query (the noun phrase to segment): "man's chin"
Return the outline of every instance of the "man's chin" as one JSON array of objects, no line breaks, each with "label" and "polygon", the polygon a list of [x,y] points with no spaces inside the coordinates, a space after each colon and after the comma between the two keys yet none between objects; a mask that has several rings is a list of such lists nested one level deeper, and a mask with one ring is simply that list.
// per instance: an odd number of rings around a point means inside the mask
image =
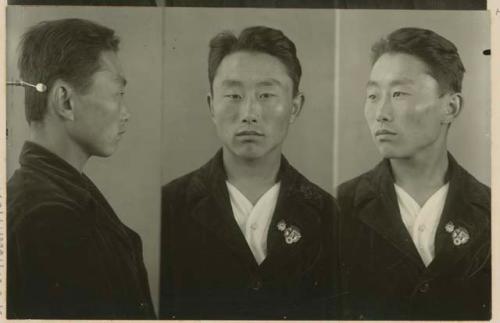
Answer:
[{"label": "man's chin", "polygon": [[393,149],[388,148],[390,147],[378,147],[379,152],[382,157],[386,159],[399,158],[400,158],[398,152]]},{"label": "man's chin", "polygon": [[112,146],[114,147],[108,147],[94,150],[91,154],[91,156],[106,158],[112,156],[115,152],[117,150],[117,146]]},{"label": "man's chin", "polygon": [[259,149],[255,149],[255,147],[243,147],[243,150],[242,148],[234,150],[233,149],[233,154],[239,158],[243,160],[250,161],[258,160],[258,159],[262,158],[263,154],[261,150]]},{"label": "man's chin", "polygon": [[411,156],[409,153],[405,152],[397,151],[394,149],[388,150],[390,149],[379,149],[379,152],[384,159],[407,159],[411,157]]},{"label": "man's chin", "polygon": [[244,153],[239,153],[238,156],[240,158],[247,161],[252,161],[260,159],[262,156],[263,155],[256,152],[242,152]]}]

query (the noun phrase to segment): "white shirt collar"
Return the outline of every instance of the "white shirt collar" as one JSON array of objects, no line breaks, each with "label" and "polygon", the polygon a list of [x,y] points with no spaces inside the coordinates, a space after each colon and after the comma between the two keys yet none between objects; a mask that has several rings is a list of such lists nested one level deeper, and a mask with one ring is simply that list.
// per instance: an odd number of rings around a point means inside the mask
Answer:
[{"label": "white shirt collar", "polygon": [[227,181],[226,181],[234,217],[244,236],[259,266],[267,255],[267,236],[273,214],[276,206],[280,188],[280,182],[277,183],[261,196],[254,206],[237,188]]},{"label": "white shirt collar", "polygon": [[425,265],[428,266],[434,258],[435,254],[435,237],[437,229],[445,203],[449,187],[449,182],[435,192],[425,203],[422,207],[402,188],[394,184],[398,200],[399,207],[402,219]]}]

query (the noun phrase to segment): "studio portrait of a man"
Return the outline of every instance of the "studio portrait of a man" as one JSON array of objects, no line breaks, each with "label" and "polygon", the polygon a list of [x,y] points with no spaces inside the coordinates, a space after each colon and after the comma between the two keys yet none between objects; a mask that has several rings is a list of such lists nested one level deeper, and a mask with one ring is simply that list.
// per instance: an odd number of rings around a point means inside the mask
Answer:
[{"label": "studio portrait of a man", "polygon": [[447,146],[448,133],[463,110],[466,99],[462,94],[462,85],[465,69],[456,46],[449,40],[431,30],[416,28],[399,28],[372,45],[372,67],[367,81],[364,115],[375,144],[383,160],[371,170],[339,186],[338,195],[342,218],[341,222],[343,278],[346,284],[347,298],[346,317],[361,319],[443,319],[447,320],[488,319],[491,314],[491,281],[490,188],[480,182],[459,164]]},{"label": "studio portrait of a man", "polygon": [[209,69],[210,92],[208,97],[209,113],[222,147],[209,162],[194,172],[174,180],[162,188],[162,222],[160,308],[160,318],[263,319],[303,318],[326,317],[335,307],[336,258],[334,225],[337,215],[337,208],[333,198],[294,169],[282,154],[282,146],[289,128],[299,116],[304,102],[304,96],[299,89],[301,69],[294,44],[282,31],[264,26],[244,28],[238,36],[228,32],[220,33],[210,40]]},{"label": "studio portrait of a man", "polygon": [[8,319],[155,319],[142,252],[142,244],[139,235],[121,222],[104,196],[89,178],[82,172],[90,156],[109,157],[116,151],[125,132],[131,114],[123,101],[127,82],[118,55],[120,40],[113,30],[88,20],[74,18],[39,22],[23,34],[18,64],[25,93],[25,111],[30,133],[22,149],[19,159],[20,166],[9,179],[7,187],[8,199],[8,268]]}]

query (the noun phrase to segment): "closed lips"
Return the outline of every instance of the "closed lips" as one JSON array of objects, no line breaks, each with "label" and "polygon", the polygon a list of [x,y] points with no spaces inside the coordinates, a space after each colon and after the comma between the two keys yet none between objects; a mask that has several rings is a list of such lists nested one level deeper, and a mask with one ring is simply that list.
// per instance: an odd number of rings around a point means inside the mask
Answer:
[{"label": "closed lips", "polygon": [[238,136],[263,136],[263,134],[256,131],[241,131],[236,134]]},{"label": "closed lips", "polygon": [[394,135],[397,133],[384,129],[380,129],[382,130],[377,130],[375,133],[376,136],[383,135]]}]

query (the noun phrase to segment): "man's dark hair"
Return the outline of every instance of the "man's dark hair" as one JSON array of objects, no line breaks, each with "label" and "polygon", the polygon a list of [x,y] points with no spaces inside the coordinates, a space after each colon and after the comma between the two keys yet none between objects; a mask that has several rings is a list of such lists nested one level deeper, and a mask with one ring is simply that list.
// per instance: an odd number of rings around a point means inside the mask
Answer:
[{"label": "man's dark hair", "polygon": [[18,63],[21,79],[32,84],[42,83],[47,86],[47,91],[41,93],[30,87],[25,87],[25,110],[28,123],[42,120],[47,110],[47,96],[54,82],[59,79],[67,82],[75,87],[77,91],[84,93],[89,88],[93,74],[100,69],[100,54],[104,51],[118,51],[119,39],[113,30],[90,21],[79,19],[63,19],[42,22],[32,27],[23,35],[20,46],[21,51]]},{"label": "man's dark hair", "polygon": [[372,65],[385,53],[403,53],[411,55],[419,59],[426,64],[429,70],[428,72],[438,83],[442,94],[450,91],[455,92],[461,92],[463,77],[465,70],[455,45],[445,38],[430,30],[415,28],[402,28],[393,32],[386,37],[380,40],[372,46]]},{"label": "man's dark hair", "polygon": [[210,47],[208,63],[208,73],[210,86],[210,90],[213,91],[213,82],[218,68],[224,58],[228,55],[238,51],[257,52],[265,53],[273,56],[277,58],[283,63],[286,68],[287,72],[293,83],[293,95],[297,94],[302,71],[301,66],[296,54],[296,48],[293,42],[288,38],[279,30],[262,26],[257,26],[253,27],[249,27],[243,30],[237,38],[232,32],[224,32],[220,33],[210,40],[209,48]]}]

